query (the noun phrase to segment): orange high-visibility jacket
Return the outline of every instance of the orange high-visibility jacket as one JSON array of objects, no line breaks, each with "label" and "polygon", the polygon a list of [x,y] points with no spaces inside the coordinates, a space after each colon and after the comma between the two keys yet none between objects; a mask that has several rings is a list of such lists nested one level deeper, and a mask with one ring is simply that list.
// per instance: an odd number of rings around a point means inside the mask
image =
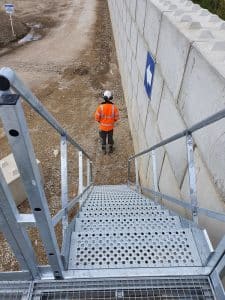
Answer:
[{"label": "orange high-visibility jacket", "polygon": [[109,131],[113,129],[114,128],[114,124],[119,118],[119,113],[118,109],[116,105],[110,102],[103,102],[103,103],[99,105],[95,113],[95,120],[100,123],[99,129],[103,131]]}]

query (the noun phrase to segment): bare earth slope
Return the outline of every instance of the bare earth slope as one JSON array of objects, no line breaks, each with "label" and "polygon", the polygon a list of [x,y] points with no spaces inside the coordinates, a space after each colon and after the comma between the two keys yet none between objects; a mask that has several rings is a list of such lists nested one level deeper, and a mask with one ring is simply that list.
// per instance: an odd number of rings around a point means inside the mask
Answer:
[{"label": "bare earth slope", "polygon": [[[0,67],[9,66],[14,69],[32,89],[42,102],[68,132],[83,146],[93,159],[94,171],[94,180],[96,184],[116,184],[125,183],[127,179],[127,159],[134,152],[128,124],[126,107],[125,106],[116,57],[107,3],[105,0],[81,0],[43,1],[38,1],[36,16],[28,4],[33,1],[20,1],[13,1],[19,3],[21,11],[19,17],[28,20],[33,19],[40,22],[44,20],[45,27],[44,36],[42,40],[25,45],[0,57]],[[24,104],[29,127],[37,156],[41,163],[45,184],[46,193],[52,215],[60,208],[60,170],[59,139],[45,122],[41,119]],[[101,93],[105,88],[114,90],[115,102],[118,106],[120,111],[120,120],[115,129],[115,141],[116,151],[111,156],[101,154],[98,135],[98,128],[93,118],[94,112],[100,100]],[[69,152],[69,161],[71,166],[69,170],[70,177],[73,182],[70,186],[70,195],[73,196],[76,192],[78,175],[77,170],[77,165],[71,163],[78,158],[70,147]],[[31,234],[34,245],[38,250],[38,254],[40,262],[46,262],[38,236],[33,229]],[[0,269],[15,269],[16,266],[12,257],[9,255],[0,265]],[[4,136],[0,141],[0,158],[9,153],[9,149]],[[26,202],[19,208],[23,212],[30,211]],[[4,254],[6,247],[3,243],[0,252],[0,261]],[[46,16],[54,27],[49,30],[46,24]],[[60,227],[57,231],[57,235],[60,241]],[[47,10],[47,3],[52,9]],[[24,3],[24,10],[21,8]]]}]

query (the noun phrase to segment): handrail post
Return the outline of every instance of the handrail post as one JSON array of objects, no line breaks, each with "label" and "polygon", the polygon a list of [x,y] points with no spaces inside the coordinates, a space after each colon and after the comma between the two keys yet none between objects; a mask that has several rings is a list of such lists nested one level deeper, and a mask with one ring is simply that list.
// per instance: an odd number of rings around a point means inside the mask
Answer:
[{"label": "handrail post", "polygon": [[[152,159],[152,163],[153,177],[154,191],[156,192],[160,191],[158,189],[158,181],[157,170],[156,155],[155,150],[152,150],[151,153]],[[157,202],[158,198],[158,197],[155,193],[154,197]]]},{"label": "handrail post", "polygon": [[128,160],[128,172],[127,179],[128,177],[128,182],[127,183],[129,187],[130,185],[130,175],[131,169],[130,171],[131,167],[131,162],[132,161]]},{"label": "handrail post", "polygon": [[91,165],[90,167],[91,164],[89,159],[87,159],[87,187],[90,185],[91,181]]},{"label": "handrail post", "polygon": [[90,182],[92,185],[93,181],[93,164],[91,160],[90,162]]},{"label": "handrail post", "polygon": [[[21,102],[19,99],[12,105],[10,99],[14,97],[9,90],[4,92],[4,104],[0,106],[0,114],[4,128],[16,162],[30,204],[44,245],[48,260],[56,279],[63,278],[63,267],[59,249],[48,205],[44,190],[40,173],[36,160],[34,151],[23,110]],[[0,92],[0,97],[2,97],[3,93]]]},{"label": "handrail post", "polygon": [[197,196],[196,177],[195,169],[194,160],[193,139],[191,134],[188,134],[186,138],[187,153],[188,161],[189,181],[190,194],[192,211],[192,218],[195,223],[198,223],[198,217],[197,204],[198,206],[197,200]]},{"label": "handrail post", "polygon": [[80,151],[78,152],[79,160],[79,181],[78,194],[80,195],[83,191],[83,156],[82,151]]},{"label": "handrail post", "polygon": [[139,182],[138,167],[138,162],[136,157],[135,160],[135,178],[136,186],[136,190],[139,191]]},{"label": "handrail post", "polygon": [[[68,169],[67,150],[67,140],[66,136],[61,136],[61,180],[61,202],[62,208],[66,207],[68,202]],[[68,225],[68,215],[66,211],[65,214],[62,218],[62,228],[63,238],[65,235],[65,230],[67,229]]]}]

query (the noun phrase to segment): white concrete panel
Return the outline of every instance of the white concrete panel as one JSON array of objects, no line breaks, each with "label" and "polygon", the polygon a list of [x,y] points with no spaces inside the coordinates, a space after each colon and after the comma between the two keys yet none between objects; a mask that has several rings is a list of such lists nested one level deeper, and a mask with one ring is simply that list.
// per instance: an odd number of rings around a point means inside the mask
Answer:
[{"label": "white concrete panel", "polygon": [[136,57],[137,49],[137,43],[138,33],[137,26],[135,22],[132,22],[131,25],[131,37],[130,41],[132,50],[134,57]]},{"label": "white concrete panel", "polygon": [[158,115],[158,113],[161,101],[162,94],[163,88],[163,83],[164,85],[162,74],[161,75],[160,70],[157,63],[155,66],[154,78],[153,81],[152,93],[150,102],[153,109],[157,117]]},{"label": "white concrete panel", "polygon": [[131,19],[132,21],[129,11],[127,11],[126,27],[126,33],[129,40],[130,40],[131,34]]},{"label": "white concrete panel", "polygon": [[141,117],[142,123],[144,127],[145,125],[148,108],[149,102],[150,102],[148,97],[147,96],[144,85],[144,82],[140,76],[140,78],[138,86],[138,90],[137,97],[138,107],[137,107],[139,114]]},{"label": "white concrete panel", "polygon": [[[163,163],[162,170],[159,183],[159,188],[161,193],[172,196],[176,198],[181,199],[181,197],[180,190],[175,177],[171,166],[167,155],[166,155]],[[186,211],[182,208],[168,201],[164,200],[163,199],[163,204],[170,209],[182,215],[184,215]]]},{"label": "white concrete panel", "polygon": [[137,47],[137,55],[136,57],[138,68],[140,72],[142,79],[144,80],[145,71],[147,55],[147,47],[142,36],[140,35],[138,36]]},{"label": "white concrete panel", "polygon": [[136,6],[137,0],[129,0],[130,6],[130,12],[133,19],[135,20],[136,12]]},{"label": "white concrete panel", "polygon": [[175,25],[170,22],[170,21],[165,14],[162,19],[162,23],[161,28],[158,48],[157,57],[157,61],[160,66],[164,79],[173,95],[174,99],[177,99],[178,95],[180,89],[185,67],[190,45],[190,41],[183,35]]},{"label": "white concrete panel", "polygon": [[137,1],[136,12],[136,20],[140,33],[143,34],[145,20],[146,6],[146,0],[139,0]]},{"label": "white concrete panel", "polygon": [[[149,148],[158,143],[161,141],[161,137],[160,135],[156,117],[150,106],[149,105],[148,112],[146,122],[145,130],[145,134],[147,146],[147,148]],[[159,180],[160,173],[165,152],[164,147],[161,147],[155,150],[156,159],[157,171],[158,178]]]},{"label": "white concrete panel", "polygon": [[[180,110],[183,117],[189,127],[199,121],[224,108],[225,104],[225,78],[220,75],[196,49],[192,49],[188,63],[178,104],[179,104]],[[225,121],[222,120],[194,134],[195,140],[199,148],[203,158],[213,177],[214,182],[218,188],[222,195],[225,193],[225,175],[224,171],[225,167],[225,137],[224,135]]]},{"label": "white concrete panel", "polygon": [[[170,92],[168,88],[164,85],[161,103],[159,111],[158,119],[158,123],[162,139],[165,139],[185,129],[185,126],[175,105],[175,103]],[[168,153],[171,164],[178,183],[180,185],[183,179],[184,174],[186,166],[186,152],[185,139],[183,139],[169,144],[165,146],[166,150]]]},{"label": "white concrete panel", "polygon": [[162,11],[155,7],[153,3],[151,1],[147,1],[146,12],[145,23],[144,32],[144,36],[152,55],[156,58],[156,53],[159,36],[160,26],[162,14]]},{"label": "white concrete panel", "polygon": [[132,62],[131,60],[132,58],[132,52],[130,42],[128,42],[127,45],[127,61],[129,73],[131,73],[131,72],[132,64],[131,66]]}]

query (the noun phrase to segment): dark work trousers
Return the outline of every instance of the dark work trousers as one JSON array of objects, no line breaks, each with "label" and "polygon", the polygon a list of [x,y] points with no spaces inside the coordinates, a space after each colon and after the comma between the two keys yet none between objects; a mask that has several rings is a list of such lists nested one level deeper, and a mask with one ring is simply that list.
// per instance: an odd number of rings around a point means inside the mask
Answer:
[{"label": "dark work trousers", "polygon": [[102,145],[102,149],[105,149],[106,147],[106,140],[108,136],[108,143],[111,147],[114,143],[113,136],[113,130],[109,130],[111,131],[99,131],[99,134],[101,139]]}]

